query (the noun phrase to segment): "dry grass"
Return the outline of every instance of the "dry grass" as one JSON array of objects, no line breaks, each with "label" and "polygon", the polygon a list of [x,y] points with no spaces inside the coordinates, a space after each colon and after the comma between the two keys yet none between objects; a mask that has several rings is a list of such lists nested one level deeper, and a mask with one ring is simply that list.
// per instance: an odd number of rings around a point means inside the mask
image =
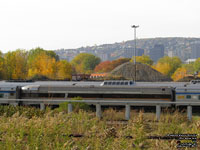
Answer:
[{"label": "dry grass", "polygon": [[[104,118],[100,120],[96,118],[94,112],[89,113],[81,110],[77,113],[68,114],[63,112],[59,112],[51,110],[47,110],[43,115],[35,115],[33,112],[31,117],[25,113],[16,112],[11,116],[7,116],[6,112],[0,116],[0,149],[6,149],[10,150],[12,149],[27,150],[38,149],[63,150],[70,149],[75,150],[84,149],[91,150],[95,149],[100,150],[109,149],[113,150],[130,149],[145,149],[156,150],[154,149],[163,150],[176,149],[176,140],[159,140],[147,139],[147,136],[157,135],[158,136],[163,136],[169,134],[196,134],[200,135],[200,117],[194,117],[192,122],[188,122],[185,114],[178,113],[178,111],[172,114],[167,112],[162,115],[159,122],[155,121],[155,114],[149,113],[145,113],[142,111],[139,112],[131,111],[131,119],[125,124],[108,124],[107,120],[120,120],[124,119],[124,112],[116,112],[115,110],[109,109],[103,113]],[[28,112],[30,108],[26,108],[26,112]]]}]

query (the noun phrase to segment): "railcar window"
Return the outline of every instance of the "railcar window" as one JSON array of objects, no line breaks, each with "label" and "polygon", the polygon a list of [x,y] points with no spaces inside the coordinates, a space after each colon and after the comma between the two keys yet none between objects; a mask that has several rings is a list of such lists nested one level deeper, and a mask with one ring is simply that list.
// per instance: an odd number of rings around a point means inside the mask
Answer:
[{"label": "railcar window", "polygon": [[130,85],[133,85],[133,83],[134,82],[130,81]]},{"label": "railcar window", "polygon": [[113,82],[108,82],[108,85],[111,85],[112,83]]},{"label": "railcar window", "polygon": [[124,85],[124,82],[121,82],[121,85]]},{"label": "railcar window", "polygon": [[128,82],[125,82],[125,85],[128,85]]},{"label": "railcar window", "polygon": [[120,82],[117,82],[117,85],[120,85]]},{"label": "railcar window", "polygon": [[10,93],[10,96],[14,96],[14,93]]},{"label": "railcar window", "polygon": [[104,82],[104,85],[107,85],[107,82]]},{"label": "railcar window", "polygon": [[3,98],[4,94],[0,94],[0,98]]},{"label": "railcar window", "polygon": [[188,99],[191,99],[191,95],[186,95],[187,100]]},{"label": "railcar window", "polygon": [[116,82],[112,82],[112,85],[116,85]]},{"label": "railcar window", "polygon": [[200,100],[200,94],[198,97],[198,100]]}]

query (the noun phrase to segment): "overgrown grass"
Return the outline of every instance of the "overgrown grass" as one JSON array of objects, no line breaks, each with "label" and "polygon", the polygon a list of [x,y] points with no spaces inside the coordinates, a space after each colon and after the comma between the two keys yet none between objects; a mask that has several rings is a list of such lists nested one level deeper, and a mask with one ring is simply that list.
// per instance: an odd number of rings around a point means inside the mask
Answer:
[{"label": "overgrown grass", "polygon": [[[8,106],[0,106],[0,149],[4,150],[5,149],[11,150],[18,149],[28,150],[37,149],[64,150],[68,149],[77,150],[102,150],[106,149],[111,150],[139,149],[162,150],[176,149],[176,140],[158,140],[146,138],[153,135],[162,136],[169,134],[198,134],[198,139],[200,136],[200,117],[196,115],[192,122],[187,121],[186,114],[183,114],[177,111],[173,113],[166,112],[161,115],[161,119],[159,122],[155,121],[155,114],[145,113],[142,111],[138,112],[132,111],[130,120],[126,123],[121,124],[115,121],[120,120],[124,117],[124,112],[117,112],[111,109],[107,110],[103,113],[103,119],[100,120],[95,117],[95,112],[87,112],[79,109],[77,112],[68,114],[64,111],[51,110],[41,111],[35,108],[16,107]],[[110,125],[107,120],[116,120]],[[200,147],[195,148],[199,149]]]}]

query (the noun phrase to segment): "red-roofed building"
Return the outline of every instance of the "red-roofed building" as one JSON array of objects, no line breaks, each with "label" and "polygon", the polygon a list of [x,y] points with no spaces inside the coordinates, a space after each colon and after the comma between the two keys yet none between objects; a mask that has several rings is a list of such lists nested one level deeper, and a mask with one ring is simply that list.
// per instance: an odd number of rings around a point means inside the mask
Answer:
[{"label": "red-roofed building", "polygon": [[102,78],[108,75],[106,74],[108,73],[94,73],[90,75],[91,76],[89,77],[94,79],[95,77],[95,79],[98,78]]}]

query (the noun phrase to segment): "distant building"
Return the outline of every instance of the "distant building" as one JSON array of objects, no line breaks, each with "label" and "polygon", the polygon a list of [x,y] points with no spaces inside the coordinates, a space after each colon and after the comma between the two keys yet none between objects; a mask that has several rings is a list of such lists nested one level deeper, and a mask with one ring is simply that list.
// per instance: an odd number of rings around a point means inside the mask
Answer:
[{"label": "distant building", "polygon": [[72,74],[72,81],[76,81],[87,80],[90,78],[90,74]]},{"label": "distant building", "polygon": [[98,78],[102,78],[108,75],[107,73],[94,73],[90,75],[90,78],[94,79]]},{"label": "distant building", "polygon": [[164,45],[158,44],[154,45],[154,46],[151,50],[150,48],[149,54],[151,59],[155,62],[159,61],[157,60],[159,59],[163,57],[164,57]]},{"label": "distant building", "polygon": [[[134,55],[135,54],[134,49],[133,47],[128,47],[130,48],[124,48],[124,57],[127,58],[132,58]],[[144,53],[144,49],[138,48],[136,50],[136,56],[142,56]]]},{"label": "distant building", "polygon": [[168,51],[168,55],[169,57],[173,57],[174,56],[173,51]]},{"label": "distant building", "polygon": [[99,56],[102,62],[103,61],[109,60],[109,54],[105,52],[101,52],[97,54],[98,58]]},{"label": "distant building", "polygon": [[191,58],[194,59],[195,59],[200,57],[200,43],[195,44],[191,45],[192,53],[191,54]]},{"label": "distant building", "polygon": [[140,56],[144,55],[144,49],[138,48],[136,50],[136,56]]},{"label": "distant building", "polygon": [[187,64],[188,64],[192,63],[196,61],[196,59],[188,59],[184,62]]}]

